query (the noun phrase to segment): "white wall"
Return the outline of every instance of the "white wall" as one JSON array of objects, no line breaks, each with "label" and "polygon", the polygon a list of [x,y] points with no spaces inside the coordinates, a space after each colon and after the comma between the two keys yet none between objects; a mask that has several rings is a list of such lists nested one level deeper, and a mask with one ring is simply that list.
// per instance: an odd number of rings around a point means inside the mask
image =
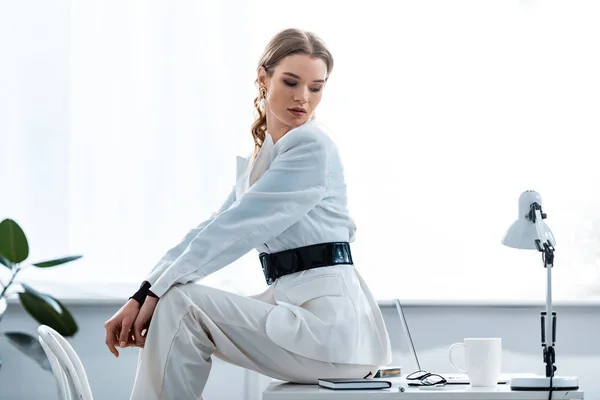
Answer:
[{"label": "white wall", "polygon": [[[600,132],[600,80],[599,25],[600,2],[593,0],[565,1],[496,1],[456,0],[397,1],[379,0],[344,2],[344,18],[339,18],[339,1],[307,0],[302,7],[277,0],[120,1],[0,0],[0,182],[11,194],[0,196],[0,216],[16,219],[28,235],[32,262],[66,254],[84,254],[84,259],[57,269],[23,271],[21,277],[74,285],[122,282],[138,285],[150,267],[193,226],[209,216],[229,192],[235,173],[235,156],[248,154],[253,145],[248,129],[252,121],[256,61],[267,42],[278,29],[295,26],[315,31],[330,45],[336,63],[317,115],[331,130],[344,162],[350,211],[359,228],[351,251],[373,292],[382,298],[400,293],[406,298],[505,298],[505,286],[511,286],[513,298],[543,299],[545,286],[529,284],[544,277],[537,252],[520,252],[500,245],[502,235],[517,215],[517,198],[525,188],[540,191],[549,224],[557,238],[554,296],[569,298],[600,289],[600,186],[588,183],[600,180],[596,146],[585,145]],[[237,289],[257,293],[265,289],[255,254],[247,262],[236,263],[221,271],[219,284],[242,283]],[[402,245],[403,266],[390,268],[387,254],[378,249]],[[543,154],[532,155],[532,146],[542,146]],[[438,279],[422,280],[423,270]],[[448,281],[456,290],[445,290]]]},{"label": "white wall", "polygon": [[[486,336],[503,337],[503,372],[534,372],[543,374],[539,316],[542,306],[523,305],[519,306],[406,304],[405,312],[423,368],[438,372],[450,371],[446,354],[449,345],[466,337]],[[92,305],[67,303],[80,325],[80,333],[71,341],[86,367],[96,399],[127,399],[133,380],[137,351],[128,348],[119,359],[115,359],[104,346],[103,323],[120,307],[117,303]],[[600,349],[594,344],[600,329],[600,304],[556,306],[558,317],[557,338],[557,375],[577,375],[588,399],[600,399],[600,382],[596,378],[596,372],[600,370]],[[53,400],[57,398],[52,377],[1,339],[0,354],[4,362],[0,372],[0,400],[28,399]],[[205,394],[206,400],[260,400],[260,391],[269,380],[215,359],[213,372],[208,382]],[[382,307],[390,333],[394,350],[394,363],[404,366],[407,372],[415,368],[406,345],[404,334],[395,309],[382,301]],[[23,313],[19,305],[12,303],[0,325],[1,330],[23,330],[33,333],[36,327],[35,322]]]}]

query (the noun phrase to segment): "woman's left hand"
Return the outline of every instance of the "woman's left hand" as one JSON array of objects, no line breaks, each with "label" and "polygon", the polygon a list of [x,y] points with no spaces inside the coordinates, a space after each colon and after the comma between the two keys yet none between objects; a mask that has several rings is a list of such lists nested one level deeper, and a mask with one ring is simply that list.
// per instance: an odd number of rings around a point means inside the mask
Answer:
[{"label": "woman's left hand", "polygon": [[138,347],[143,348],[145,343],[145,338],[147,334],[149,326],[157,304],[159,300],[158,298],[147,296],[134,322],[133,327],[133,333],[135,340],[135,346]]}]

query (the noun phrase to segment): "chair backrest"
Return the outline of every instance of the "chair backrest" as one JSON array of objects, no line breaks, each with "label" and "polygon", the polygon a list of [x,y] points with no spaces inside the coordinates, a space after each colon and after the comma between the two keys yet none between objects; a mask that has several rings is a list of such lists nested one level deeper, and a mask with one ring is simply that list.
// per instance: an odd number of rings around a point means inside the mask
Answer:
[{"label": "chair backrest", "polygon": [[38,340],[44,351],[50,363],[51,369],[56,382],[58,395],[58,400],[73,400],[71,394],[70,384],[66,374],[62,368],[57,358],[54,354],[49,346],[45,342],[41,337],[38,337]]},{"label": "chair backrest", "polygon": [[[41,325],[38,329],[40,339],[45,343],[57,360],[67,379],[69,391],[71,391],[71,398],[79,400],[91,400],[93,399],[87,376],[84,367],[72,346],[66,340],[63,336],[53,329],[45,325]],[[55,377],[59,386],[61,385],[60,381],[55,373]]]}]

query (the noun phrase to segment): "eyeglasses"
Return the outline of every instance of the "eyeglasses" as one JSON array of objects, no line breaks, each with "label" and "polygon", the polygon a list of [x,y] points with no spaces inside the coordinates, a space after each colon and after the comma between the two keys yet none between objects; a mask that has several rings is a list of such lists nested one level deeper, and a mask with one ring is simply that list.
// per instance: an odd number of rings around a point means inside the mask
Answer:
[{"label": "eyeglasses", "polygon": [[430,373],[423,370],[419,370],[408,375],[406,378],[407,381],[419,381],[419,383],[413,383],[409,382],[409,385],[429,386],[446,384],[447,380],[443,376],[436,374]]}]

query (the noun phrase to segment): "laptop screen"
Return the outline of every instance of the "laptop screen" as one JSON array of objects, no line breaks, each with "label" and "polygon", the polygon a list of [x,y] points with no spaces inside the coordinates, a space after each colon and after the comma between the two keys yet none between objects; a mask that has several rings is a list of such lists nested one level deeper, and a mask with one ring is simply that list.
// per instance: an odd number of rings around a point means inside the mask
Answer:
[{"label": "laptop screen", "polygon": [[422,370],[418,358],[414,345],[410,332],[408,325],[406,321],[402,307],[399,299],[395,299],[396,307],[407,338],[407,341],[414,360],[416,364],[417,370]]}]

